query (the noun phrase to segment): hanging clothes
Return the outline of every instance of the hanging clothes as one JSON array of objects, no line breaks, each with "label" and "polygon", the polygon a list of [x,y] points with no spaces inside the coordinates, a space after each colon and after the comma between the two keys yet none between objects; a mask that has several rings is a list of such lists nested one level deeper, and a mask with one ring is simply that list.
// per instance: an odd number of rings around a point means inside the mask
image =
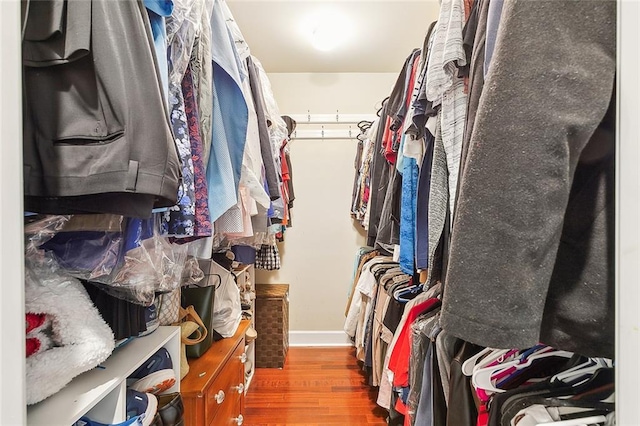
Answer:
[{"label": "hanging clothes", "polygon": [[212,221],[217,220],[221,215],[238,202],[238,190],[247,131],[248,113],[246,102],[242,92],[242,83],[241,68],[238,56],[228,32],[221,0],[215,0],[211,19],[212,37],[211,41],[214,79],[213,80],[213,93],[214,103],[212,119],[212,126],[213,130],[211,152],[207,169],[207,176],[210,192],[216,196],[209,199],[209,207]]},{"label": "hanging clothes", "polygon": [[182,82],[182,87],[185,103],[185,110],[187,119],[191,149],[191,158],[194,170],[194,193],[195,197],[194,206],[194,228],[193,237],[204,237],[211,236],[212,232],[208,202],[209,195],[203,158],[203,143],[200,136],[199,113],[195,95],[191,67],[188,67]]},{"label": "hanging clothes", "polygon": [[194,165],[192,157],[191,141],[185,106],[185,102],[182,85],[190,60],[195,37],[194,24],[202,13],[202,2],[188,2],[181,0],[175,0],[173,15],[167,19],[167,39],[168,43],[170,120],[172,125],[175,142],[181,162],[182,180],[179,187],[177,204],[169,209],[163,216],[163,224],[165,233],[173,237],[182,238],[195,237],[195,205],[196,201],[195,188]]},{"label": "hanging clothes", "polygon": [[169,106],[169,84],[167,50],[167,44],[166,23],[165,19],[173,14],[174,5],[172,0],[144,0],[144,4],[147,9],[147,11],[151,27],[154,41],[154,50],[161,80],[163,93],[165,97],[165,103]]},{"label": "hanging clothes", "polygon": [[255,65],[251,57],[247,57],[247,62],[250,84],[257,116],[258,116],[258,123],[260,146],[266,179],[269,190],[269,195],[273,201],[281,197],[279,179],[276,169],[275,156],[272,149],[265,110],[265,106],[260,79]]},{"label": "hanging clothes", "polygon": [[208,164],[212,137],[212,120],[213,98],[212,87],[213,89],[213,75],[211,37],[211,18],[213,11],[214,0],[196,0],[203,2],[202,11],[200,18],[199,23],[196,27],[194,46],[192,51],[191,66],[198,110],[201,140],[204,141],[202,161],[205,166]]},{"label": "hanging clothes", "polygon": [[[613,111],[610,107],[615,73],[615,4],[591,3],[588,18],[575,20],[578,5],[572,2],[542,3],[535,20],[527,19],[531,5],[505,3],[490,74],[485,85],[502,89],[484,92],[480,101],[468,152],[451,242],[450,260],[443,302],[442,324],[447,331],[465,340],[494,347],[528,347],[540,341],[558,348],[587,355],[613,356],[613,204],[608,194],[613,194]],[[539,61],[546,56],[551,64],[560,50],[572,65],[561,73],[567,78],[552,78],[539,71]],[[535,36],[542,48],[534,60],[521,43]],[[530,100],[524,105],[519,101],[525,92]],[[550,98],[556,100],[552,108],[545,106]],[[573,40],[580,40],[578,50]],[[568,95],[557,96],[557,90]]]},{"label": "hanging clothes", "polygon": [[[45,2],[34,2],[26,23],[23,50],[26,107],[24,139],[25,188],[25,209],[35,212],[59,214],[102,212],[149,218],[153,207],[166,207],[176,204],[180,172],[178,159],[167,115],[161,79],[153,50],[154,41],[147,13],[142,3],[93,0],[89,2],[72,2],[55,15]],[[119,34],[121,38],[108,37],[104,34]],[[127,39],[126,50],[120,40]],[[67,32],[59,33],[58,28],[65,28]],[[135,74],[145,78],[134,79]]]}]

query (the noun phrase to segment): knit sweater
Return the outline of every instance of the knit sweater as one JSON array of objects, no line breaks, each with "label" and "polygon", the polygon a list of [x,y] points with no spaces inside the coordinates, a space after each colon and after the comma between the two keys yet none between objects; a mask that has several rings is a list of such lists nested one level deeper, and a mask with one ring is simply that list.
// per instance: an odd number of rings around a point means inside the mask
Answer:
[{"label": "knit sweater", "polygon": [[609,0],[587,1],[515,1],[505,2],[489,76],[484,85],[463,171],[452,234],[450,254],[443,299],[442,326],[448,333],[475,343],[496,348],[527,347],[539,342],[590,356],[612,357],[614,348],[613,191],[614,186],[612,112],[605,118],[614,88],[615,66],[616,3]]}]

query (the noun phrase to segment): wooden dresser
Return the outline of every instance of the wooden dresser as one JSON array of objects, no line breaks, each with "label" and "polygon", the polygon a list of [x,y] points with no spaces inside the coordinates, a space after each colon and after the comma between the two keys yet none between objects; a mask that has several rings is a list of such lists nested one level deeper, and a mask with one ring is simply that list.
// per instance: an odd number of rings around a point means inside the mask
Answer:
[{"label": "wooden dresser", "polygon": [[245,383],[244,364],[247,358],[245,351],[245,333],[250,324],[249,320],[242,320],[234,336],[213,343],[210,349],[201,358],[189,360],[190,371],[181,382],[180,387],[185,409],[185,426],[213,426],[242,425],[244,421],[243,415],[244,407],[244,391]]}]

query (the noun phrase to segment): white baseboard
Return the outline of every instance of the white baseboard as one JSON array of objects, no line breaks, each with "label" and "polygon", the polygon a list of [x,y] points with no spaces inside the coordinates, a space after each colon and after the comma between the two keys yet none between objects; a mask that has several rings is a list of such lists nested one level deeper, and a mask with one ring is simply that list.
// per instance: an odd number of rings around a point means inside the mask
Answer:
[{"label": "white baseboard", "polygon": [[352,342],[344,331],[289,331],[289,345],[292,347],[340,347],[353,346]]}]

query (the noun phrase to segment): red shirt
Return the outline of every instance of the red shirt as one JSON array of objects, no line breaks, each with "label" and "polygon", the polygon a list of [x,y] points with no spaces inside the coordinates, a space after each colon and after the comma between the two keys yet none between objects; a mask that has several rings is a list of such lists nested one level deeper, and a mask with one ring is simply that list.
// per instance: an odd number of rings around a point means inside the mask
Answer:
[{"label": "red shirt", "polygon": [[439,298],[432,298],[418,304],[411,309],[409,313],[406,321],[400,333],[389,360],[389,368],[394,374],[393,386],[404,387],[409,386],[409,364],[411,353],[411,343],[410,339],[411,333],[411,324],[415,321],[417,317],[440,306],[441,302]]}]

